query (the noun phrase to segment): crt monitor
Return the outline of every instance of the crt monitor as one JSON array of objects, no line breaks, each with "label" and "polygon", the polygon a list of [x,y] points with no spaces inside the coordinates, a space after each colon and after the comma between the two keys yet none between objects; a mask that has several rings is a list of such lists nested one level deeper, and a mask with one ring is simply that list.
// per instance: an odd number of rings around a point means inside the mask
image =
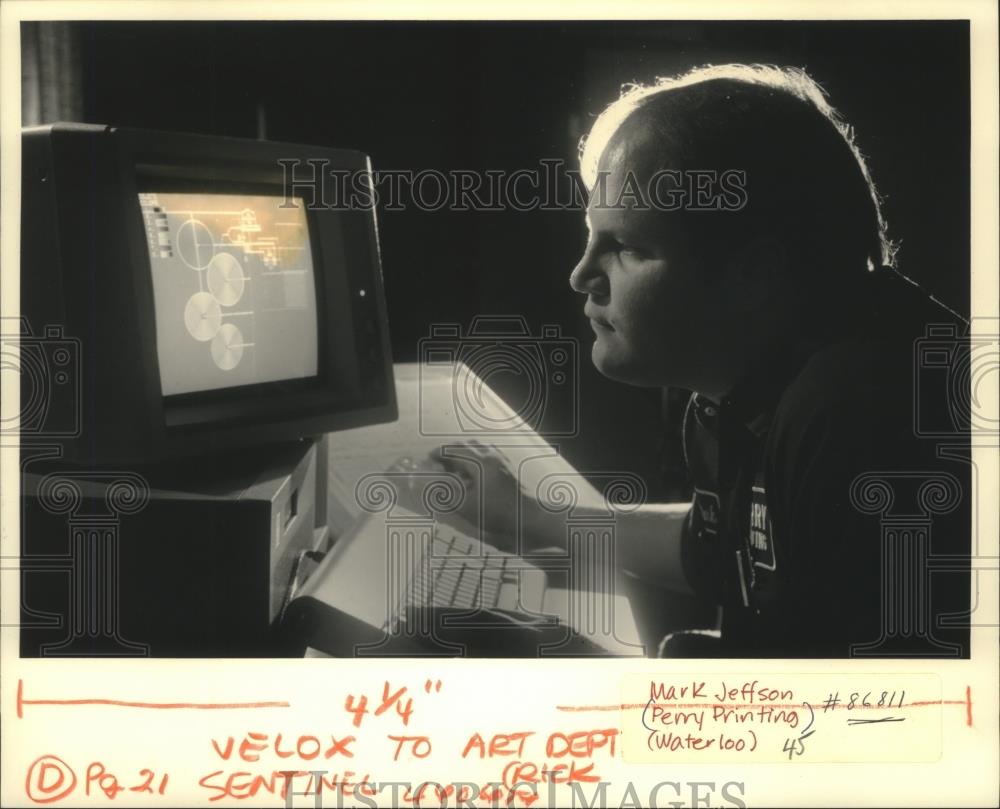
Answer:
[{"label": "crt monitor", "polygon": [[365,204],[341,205],[324,192],[326,178],[334,175],[370,178],[368,157],[355,151],[79,124],[58,124],[24,130],[22,138],[22,359],[35,352],[40,374],[22,374],[22,439],[60,442],[66,459],[91,464],[118,463],[151,464],[200,455],[215,455],[397,417],[374,210]]}]

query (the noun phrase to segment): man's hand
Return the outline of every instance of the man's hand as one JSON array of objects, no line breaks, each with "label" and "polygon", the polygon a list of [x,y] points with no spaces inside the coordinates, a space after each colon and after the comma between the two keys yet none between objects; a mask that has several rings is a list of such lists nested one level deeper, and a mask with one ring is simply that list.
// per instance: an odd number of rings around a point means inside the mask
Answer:
[{"label": "man's hand", "polygon": [[[431,455],[430,461],[441,469],[459,477],[463,482],[465,497],[460,507],[454,513],[456,527],[503,550],[513,550],[517,528],[517,515],[521,505],[520,500],[529,496],[519,485],[516,472],[507,458],[497,447],[472,440],[465,443],[442,446]],[[448,514],[441,517],[448,522]]]}]

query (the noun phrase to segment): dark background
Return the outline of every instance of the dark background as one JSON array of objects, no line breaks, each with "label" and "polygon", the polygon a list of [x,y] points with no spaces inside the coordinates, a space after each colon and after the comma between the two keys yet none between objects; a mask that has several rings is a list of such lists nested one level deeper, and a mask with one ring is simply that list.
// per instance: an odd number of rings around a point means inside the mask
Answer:
[{"label": "dark background", "polygon": [[[594,118],[628,81],[644,82],[713,61],[765,62],[804,67],[829,93],[833,104],[853,127],[884,200],[891,237],[901,244],[898,268],[964,316],[969,313],[969,80],[968,25],[964,22],[764,22],[371,23],[337,22],[269,23],[72,23],[63,29],[72,47],[69,84],[79,91],[73,107],[86,122],[256,138],[263,122],[267,139],[361,149],[378,169],[534,169],[545,157],[575,162],[578,143]],[[592,334],[566,281],[585,243],[581,212],[422,212],[413,208],[380,212],[384,275],[395,358],[412,361],[432,322],[468,323],[475,314],[522,314],[536,335],[543,324],[558,324],[566,336],[580,339],[582,420],[579,438],[562,446],[567,457],[581,470],[633,470],[656,482],[663,433],[660,391],[632,389],[600,378],[588,360]],[[22,28],[23,43],[44,41],[44,23]],[[672,443],[666,462],[668,478],[675,480],[680,460]],[[653,496],[675,493],[653,483]]]}]

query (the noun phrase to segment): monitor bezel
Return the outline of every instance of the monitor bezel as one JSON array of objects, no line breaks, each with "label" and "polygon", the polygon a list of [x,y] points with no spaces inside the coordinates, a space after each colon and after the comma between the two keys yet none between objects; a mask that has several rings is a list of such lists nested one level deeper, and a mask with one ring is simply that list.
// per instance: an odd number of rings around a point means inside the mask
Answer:
[{"label": "monitor bezel", "polygon": [[[160,379],[154,318],[136,317],[142,356],[144,397],[151,415],[153,439],[161,448],[153,455],[170,454],[188,438],[195,442],[210,433],[209,451],[323,433],[327,431],[395,419],[397,414],[374,211],[341,211],[307,204],[305,211],[312,243],[317,297],[317,375],[303,379],[275,381],[248,386],[164,396]],[[371,171],[367,156],[359,152],[279,143],[114,128],[119,182],[117,193],[122,209],[134,297],[145,312],[155,312],[150,256],[138,194],[158,182],[208,192],[209,183],[231,190],[237,187],[283,191],[285,176],[280,160],[322,160],[331,171]],[[323,273],[325,249],[339,242],[344,252],[351,318],[356,342],[362,328],[374,333],[379,374],[348,390],[337,376],[337,353],[331,343],[330,325],[323,313],[335,310],[329,298],[333,293]]]}]

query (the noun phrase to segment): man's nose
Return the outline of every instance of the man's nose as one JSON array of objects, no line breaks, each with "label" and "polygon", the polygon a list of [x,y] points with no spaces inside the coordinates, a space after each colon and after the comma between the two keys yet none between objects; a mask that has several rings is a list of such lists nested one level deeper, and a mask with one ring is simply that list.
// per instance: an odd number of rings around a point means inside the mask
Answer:
[{"label": "man's nose", "polygon": [[578,293],[592,295],[605,295],[607,290],[607,277],[599,265],[592,249],[588,248],[570,275],[569,282],[572,289]]}]

